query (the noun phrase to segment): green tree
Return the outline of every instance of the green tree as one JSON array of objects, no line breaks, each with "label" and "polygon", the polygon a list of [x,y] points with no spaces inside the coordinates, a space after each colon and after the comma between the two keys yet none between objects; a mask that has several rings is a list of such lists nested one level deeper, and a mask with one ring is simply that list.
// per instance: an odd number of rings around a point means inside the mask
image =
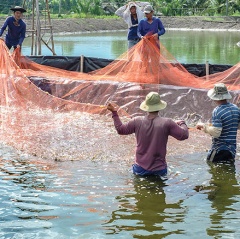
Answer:
[{"label": "green tree", "polygon": [[17,6],[21,6],[22,4],[22,0],[1,0],[0,5],[0,13],[5,14],[9,14],[11,6],[12,7]]}]

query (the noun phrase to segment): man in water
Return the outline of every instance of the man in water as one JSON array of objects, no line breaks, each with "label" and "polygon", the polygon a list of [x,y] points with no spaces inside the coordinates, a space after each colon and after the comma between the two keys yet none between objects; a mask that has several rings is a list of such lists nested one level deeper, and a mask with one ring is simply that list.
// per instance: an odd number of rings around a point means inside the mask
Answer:
[{"label": "man in water", "polygon": [[128,43],[128,49],[129,49],[138,43],[140,39],[138,35],[137,34],[137,30],[139,21],[144,17],[144,15],[142,11],[140,6],[139,6],[134,2],[129,2],[128,4],[124,6],[119,8],[115,13],[118,16],[123,18],[124,20],[128,25],[128,37],[127,35]]},{"label": "man in water", "polygon": [[19,6],[14,6],[16,7],[9,9],[13,11],[13,16],[7,18],[2,27],[0,30],[0,36],[1,38],[6,28],[8,27],[8,31],[5,38],[5,43],[9,50],[13,47],[15,48],[13,49],[20,48],[25,38],[26,29],[26,25],[24,21],[22,19],[23,13],[27,11],[23,8]]},{"label": "man in water", "polygon": [[215,102],[217,106],[212,113],[212,125],[202,123],[198,123],[196,127],[198,130],[202,130],[206,133],[210,134],[212,137],[212,146],[208,154],[207,159],[212,162],[223,162],[234,163],[235,161],[236,147],[236,143],[237,131],[239,127],[240,121],[240,112],[239,108],[235,105],[228,102],[232,97],[228,91],[226,86],[222,83],[216,83],[213,89],[209,90],[207,94],[209,98]]},{"label": "man in water", "polygon": [[162,117],[159,115],[159,111],[165,108],[167,104],[166,102],[160,99],[160,95],[155,92],[150,92],[140,106],[140,109],[148,113],[147,115],[133,118],[127,123],[123,124],[120,119],[117,112],[117,108],[111,103],[107,104],[107,109],[111,111],[114,124],[118,134],[123,135],[135,134],[137,143],[137,146],[135,158],[135,162],[132,168],[134,174],[142,176],[156,175],[165,180],[167,176],[167,164],[166,159],[168,136],[171,136],[179,140],[184,140],[188,138],[189,134],[187,126],[183,120],[179,120],[175,122],[171,119]]}]

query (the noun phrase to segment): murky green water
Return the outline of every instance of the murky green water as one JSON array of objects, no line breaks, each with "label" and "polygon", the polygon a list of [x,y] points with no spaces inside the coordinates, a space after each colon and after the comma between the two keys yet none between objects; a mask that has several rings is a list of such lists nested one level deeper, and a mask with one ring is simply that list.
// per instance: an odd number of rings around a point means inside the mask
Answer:
[{"label": "murky green water", "polygon": [[236,169],[229,166],[210,166],[204,161],[205,153],[168,157],[170,171],[168,181],[162,182],[155,178],[140,178],[131,174],[129,164],[125,162],[107,162],[90,160],[62,162],[55,162],[51,159],[46,161],[25,155],[15,151],[7,146],[1,145],[0,174],[0,238],[22,238],[26,239],[59,238],[140,238],[166,238],[170,239],[193,238],[240,238],[239,218],[240,206],[239,176],[240,162],[236,161]]},{"label": "murky green water", "polygon": [[[129,150],[129,146],[120,144],[117,150],[117,156],[113,146],[107,154],[108,159],[96,158],[86,159],[78,161],[58,162],[51,158],[45,160],[17,152],[8,146],[0,144],[0,238],[29,239],[43,239],[47,238],[70,239],[89,238],[160,239],[211,238],[236,239],[240,238],[239,218],[240,206],[240,171],[239,150],[235,168],[228,166],[218,166],[208,165],[204,160],[206,154],[203,150],[198,153],[183,155],[173,150],[168,158],[170,172],[168,181],[162,182],[155,178],[140,178],[133,175],[130,170],[131,159],[127,160],[121,160],[121,150]],[[239,33],[205,32],[169,32],[161,39],[165,46],[180,62],[193,63],[202,63],[206,60],[216,64],[236,64],[239,60],[240,49],[234,45],[238,40]],[[126,50],[126,35],[124,31],[119,33],[85,34],[70,36],[59,36],[55,37],[56,50],[59,55],[83,55],[95,57],[114,58]],[[73,148],[91,144],[91,148],[95,143],[91,141],[82,143],[76,140]],[[29,54],[28,38],[23,48],[23,55]],[[107,126],[100,122],[98,126],[103,128]],[[103,146],[96,143],[97,148]],[[111,130],[115,132],[111,123]]]},{"label": "murky green water", "polygon": [[[222,32],[200,31],[168,31],[161,37],[161,41],[168,51],[181,63],[206,63],[207,60],[211,64],[225,64],[236,65],[240,60],[240,47],[236,46],[240,39],[240,32]],[[74,56],[78,56],[83,55],[89,57],[105,58],[110,59],[115,59],[127,50],[126,31],[121,31],[119,32],[89,33],[70,35],[62,35],[54,36],[55,50],[57,55]],[[31,39],[27,38],[24,42],[22,54],[27,55],[31,54],[30,45],[31,47]],[[42,55],[51,55],[51,52],[43,45],[42,50]]]}]

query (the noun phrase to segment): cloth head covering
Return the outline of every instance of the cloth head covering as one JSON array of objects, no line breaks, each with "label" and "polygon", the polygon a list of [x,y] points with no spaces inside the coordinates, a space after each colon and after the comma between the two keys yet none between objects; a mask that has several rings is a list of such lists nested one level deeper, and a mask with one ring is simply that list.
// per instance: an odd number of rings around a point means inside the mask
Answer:
[{"label": "cloth head covering", "polygon": [[227,88],[224,83],[218,83],[214,85],[214,88],[209,90],[207,94],[210,99],[215,100],[225,100],[232,99],[232,97],[228,91]]},{"label": "cloth head covering", "polygon": [[140,108],[141,110],[149,112],[153,112],[161,110],[165,108],[166,108],[167,104],[166,102],[160,99],[160,95],[158,93],[154,92],[150,92],[146,97],[145,99],[146,100],[141,103]]},{"label": "cloth head covering", "polygon": [[131,9],[131,7],[136,7],[136,4],[133,2],[132,1],[129,5],[129,9]]}]

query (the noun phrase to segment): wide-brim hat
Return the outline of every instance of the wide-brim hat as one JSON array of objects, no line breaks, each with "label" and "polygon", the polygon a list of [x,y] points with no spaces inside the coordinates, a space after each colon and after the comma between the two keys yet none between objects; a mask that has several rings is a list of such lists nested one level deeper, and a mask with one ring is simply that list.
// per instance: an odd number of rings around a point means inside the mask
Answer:
[{"label": "wide-brim hat", "polygon": [[214,85],[214,88],[209,90],[207,94],[210,99],[215,100],[227,100],[232,99],[232,97],[228,91],[226,86],[224,86],[226,85],[222,83],[218,83]]},{"label": "wide-brim hat", "polygon": [[154,92],[150,92],[146,97],[144,101],[141,103],[140,108],[142,110],[148,112],[153,112],[161,110],[165,108],[166,108],[167,104],[165,101],[161,100],[160,95],[158,93]]},{"label": "wide-brim hat", "polygon": [[16,7],[9,9],[15,12],[18,11],[19,11],[23,13],[24,12],[25,12],[27,11],[23,8],[19,6],[14,6]]}]

